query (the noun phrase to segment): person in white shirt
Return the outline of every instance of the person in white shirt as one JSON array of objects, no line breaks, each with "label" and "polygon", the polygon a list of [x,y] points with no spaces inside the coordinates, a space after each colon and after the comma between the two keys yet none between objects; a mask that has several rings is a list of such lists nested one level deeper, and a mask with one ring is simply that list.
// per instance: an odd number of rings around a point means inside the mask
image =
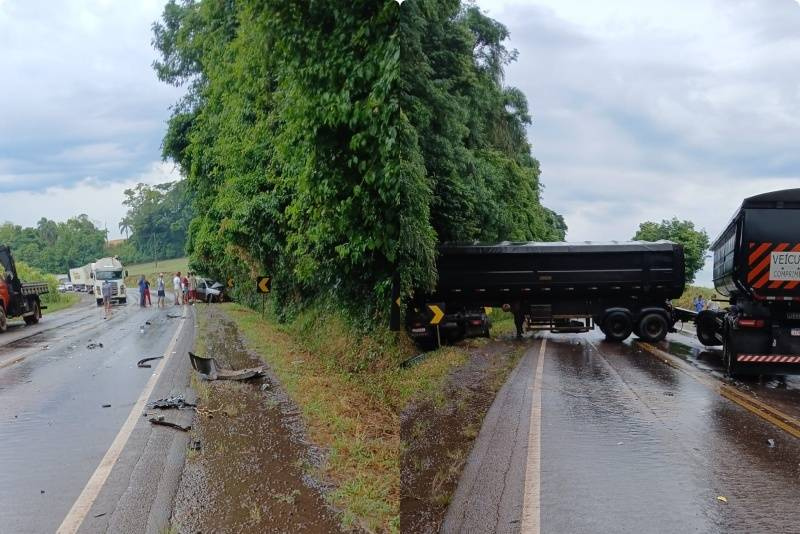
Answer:
[{"label": "person in white shirt", "polygon": [[182,292],[181,279],[180,272],[177,272],[173,279],[173,282],[175,299],[174,305],[181,305],[181,298]]}]

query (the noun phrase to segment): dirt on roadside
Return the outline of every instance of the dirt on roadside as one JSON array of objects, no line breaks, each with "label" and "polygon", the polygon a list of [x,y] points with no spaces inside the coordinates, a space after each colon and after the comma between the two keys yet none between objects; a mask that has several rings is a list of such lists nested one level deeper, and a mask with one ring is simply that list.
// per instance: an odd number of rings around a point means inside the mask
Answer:
[{"label": "dirt on roadside", "polygon": [[401,532],[432,533],[438,532],[472,445],[480,430],[483,419],[500,388],[522,352],[522,345],[503,340],[490,342],[469,349],[469,359],[450,373],[441,392],[433,398],[411,402],[401,415],[401,437],[404,452],[401,462]]},{"label": "dirt on roadside", "polygon": [[[240,532],[279,533],[329,533],[342,532],[337,515],[326,503],[324,493],[329,489],[317,482],[313,476],[323,460],[324,454],[306,441],[304,426],[297,408],[284,392],[269,370],[265,378],[241,382],[227,381],[197,382],[199,409],[195,417],[186,464],[175,502],[172,519],[173,528],[182,533]],[[264,363],[246,350],[235,325],[216,314],[201,334],[205,336],[209,356],[213,356],[224,367],[231,369],[254,367]]]}]

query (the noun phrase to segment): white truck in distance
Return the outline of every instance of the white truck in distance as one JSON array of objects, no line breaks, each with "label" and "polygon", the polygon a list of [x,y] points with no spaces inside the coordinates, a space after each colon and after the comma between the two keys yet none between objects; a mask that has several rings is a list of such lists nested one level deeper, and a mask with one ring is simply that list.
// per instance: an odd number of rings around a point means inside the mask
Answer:
[{"label": "white truck in distance", "polygon": [[89,291],[92,287],[91,272],[91,264],[87,264],[81,267],[75,268],[69,270],[69,277],[75,291]]},{"label": "white truck in distance", "polygon": [[93,280],[93,292],[98,306],[103,304],[102,284],[107,280],[111,285],[111,300],[122,304],[126,303],[126,289],[124,283],[124,278],[127,274],[122,264],[117,257],[104,257],[91,264],[92,268],[91,276]]}]

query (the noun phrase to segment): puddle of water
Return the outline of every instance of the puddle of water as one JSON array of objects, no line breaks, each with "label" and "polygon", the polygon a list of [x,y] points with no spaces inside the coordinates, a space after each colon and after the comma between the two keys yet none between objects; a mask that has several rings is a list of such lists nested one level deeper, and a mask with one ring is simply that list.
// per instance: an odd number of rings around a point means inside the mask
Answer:
[{"label": "puddle of water", "polygon": [[[341,532],[336,514],[328,508],[322,494],[324,490],[309,474],[319,464],[323,455],[303,443],[304,430],[296,407],[277,386],[273,376],[264,379],[247,382],[218,381],[209,383],[209,409],[223,409],[211,417],[197,416],[193,438],[200,441],[200,451],[189,455],[177,497],[173,522],[183,532],[301,532],[318,533]],[[210,325],[207,333],[209,352],[222,366],[239,369],[261,364],[244,348],[234,324],[216,319],[216,326]]]}]

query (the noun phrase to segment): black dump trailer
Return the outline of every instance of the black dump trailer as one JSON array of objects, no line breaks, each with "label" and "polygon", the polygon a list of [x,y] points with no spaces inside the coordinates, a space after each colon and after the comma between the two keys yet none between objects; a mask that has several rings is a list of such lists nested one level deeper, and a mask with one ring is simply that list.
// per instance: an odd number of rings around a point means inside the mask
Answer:
[{"label": "black dump trailer", "polygon": [[597,325],[609,340],[622,341],[633,333],[648,341],[661,341],[673,328],[676,318],[669,300],[682,294],[685,282],[684,252],[681,245],[665,241],[653,242],[568,243],[560,242],[504,242],[497,244],[446,244],[440,247],[437,261],[438,283],[433,293],[417,292],[410,303],[405,324],[411,336],[420,341],[435,339],[436,329],[430,324],[432,303],[447,313],[439,324],[441,336],[450,341],[463,337],[464,322],[458,320],[459,314],[467,316],[484,306],[503,307],[512,311],[518,324],[524,322],[529,329],[546,329],[557,332],[585,332]]},{"label": "black dump trailer", "polygon": [[746,198],[722,233],[711,245],[714,261],[713,274],[715,289],[730,300],[728,309],[700,311],[695,320],[699,340],[707,346],[722,345],[724,363],[729,374],[800,374],[800,189],[787,189]]}]

